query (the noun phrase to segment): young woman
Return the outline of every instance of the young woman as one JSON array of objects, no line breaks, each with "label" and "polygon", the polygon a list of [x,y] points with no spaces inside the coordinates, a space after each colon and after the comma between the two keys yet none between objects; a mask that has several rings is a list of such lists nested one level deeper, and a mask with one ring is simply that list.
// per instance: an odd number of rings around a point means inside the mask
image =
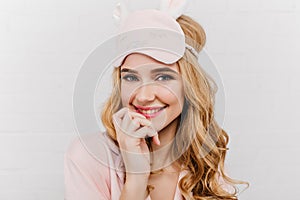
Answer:
[{"label": "young woman", "polygon": [[120,65],[113,70],[113,90],[103,109],[101,116],[106,132],[85,139],[85,143],[95,144],[96,151],[102,162],[97,159],[84,148],[80,140],[75,140],[68,149],[65,158],[65,172],[66,200],[83,199],[95,200],[100,199],[150,199],[154,200],[185,199],[237,199],[237,190],[234,184],[245,183],[229,178],[224,171],[224,164],[228,141],[228,135],[216,122],[214,116],[214,101],[215,89],[212,81],[201,68],[197,60],[197,55],[205,44],[205,33],[201,26],[188,16],[182,15],[176,19],[187,39],[184,54],[179,60],[171,64],[167,64],[148,53],[134,52],[124,55]]}]

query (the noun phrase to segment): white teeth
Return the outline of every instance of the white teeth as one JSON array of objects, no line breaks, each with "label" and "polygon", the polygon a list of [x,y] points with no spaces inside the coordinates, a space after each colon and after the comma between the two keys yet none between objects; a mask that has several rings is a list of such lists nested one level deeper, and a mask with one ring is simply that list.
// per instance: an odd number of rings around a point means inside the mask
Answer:
[{"label": "white teeth", "polygon": [[159,109],[147,110],[142,110],[140,109],[138,110],[145,114],[152,114],[157,112],[160,111],[160,107]]}]

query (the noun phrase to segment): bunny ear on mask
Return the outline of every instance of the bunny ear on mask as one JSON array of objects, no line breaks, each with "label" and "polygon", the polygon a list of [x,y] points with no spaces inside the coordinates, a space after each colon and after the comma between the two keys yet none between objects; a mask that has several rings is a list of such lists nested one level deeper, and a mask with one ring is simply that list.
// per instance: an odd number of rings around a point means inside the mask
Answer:
[{"label": "bunny ear on mask", "polygon": [[141,10],[152,9],[158,10],[167,13],[175,19],[176,19],[182,15],[186,9],[189,2],[189,0],[120,0],[120,1],[117,5],[113,13],[113,16],[117,24],[120,24],[129,14],[130,13]]},{"label": "bunny ear on mask", "polygon": [[188,5],[189,1],[190,0],[161,0],[160,9],[161,11],[166,12],[170,15],[175,19],[176,19],[182,15],[186,9]]},{"label": "bunny ear on mask", "polygon": [[122,1],[126,4],[129,11],[132,12],[140,10],[153,9],[159,10],[161,0],[120,0]]},{"label": "bunny ear on mask", "polygon": [[130,13],[141,10],[151,9],[160,10],[161,4],[161,0],[120,0],[120,1],[116,6],[115,10],[113,12],[113,16],[117,25],[120,25],[126,18]]},{"label": "bunny ear on mask", "polygon": [[127,8],[126,9],[126,4],[122,3],[118,3],[115,8],[113,12],[113,15],[115,22],[116,25],[120,25],[120,24],[122,21],[123,20],[129,15],[129,12]]}]

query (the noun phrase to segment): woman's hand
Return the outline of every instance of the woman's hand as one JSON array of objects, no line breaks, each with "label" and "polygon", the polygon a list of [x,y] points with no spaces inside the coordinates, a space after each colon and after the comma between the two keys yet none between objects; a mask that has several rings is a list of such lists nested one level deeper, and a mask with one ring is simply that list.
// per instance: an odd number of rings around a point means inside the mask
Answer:
[{"label": "woman's hand", "polygon": [[117,139],[126,169],[126,181],[123,188],[121,193],[120,200],[127,199],[144,199],[148,196],[147,189],[148,180],[150,173],[150,153],[144,137],[153,137],[153,142],[159,145],[160,143],[157,132],[151,125],[152,125],[151,121],[147,120],[146,117],[138,113],[130,111],[128,108],[123,108],[113,115],[113,121],[116,131]]},{"label": "woman's hand", "polygon": [[160,143],[157,131],[152,127],[152,123],[146,117],[141,114],[131,111],[127,107],[123,108],[113,115],[113,122],[116,130],[117,138],[125,166],[126,172],[133,173],[139,173],[150,174],[150,155],[148,147],[145,140],[146,137],[152,137],[155,144],[159,145]]}]

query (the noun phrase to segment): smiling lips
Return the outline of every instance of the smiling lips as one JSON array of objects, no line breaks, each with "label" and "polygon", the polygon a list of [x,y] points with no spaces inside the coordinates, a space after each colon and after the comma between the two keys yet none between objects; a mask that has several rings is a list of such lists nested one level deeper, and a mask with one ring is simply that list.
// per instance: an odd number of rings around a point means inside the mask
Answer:
[{"label": "smiling lips", "polygon": [[149,107],[137,106],[133,106],[135,107],[137,112],[143,115],[147,118],[152,118],[156,117],[159,113],[161,113],[162,110],[168,106],[160,107]]}]

